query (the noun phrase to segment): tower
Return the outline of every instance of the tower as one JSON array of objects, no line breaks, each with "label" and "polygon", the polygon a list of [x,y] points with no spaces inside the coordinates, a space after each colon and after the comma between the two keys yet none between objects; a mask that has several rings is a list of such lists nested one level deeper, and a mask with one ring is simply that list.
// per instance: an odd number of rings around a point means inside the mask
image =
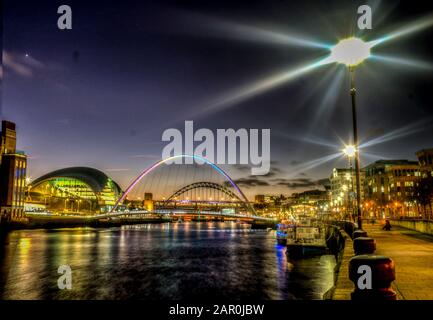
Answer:
[{"label": "tower", "polygon": [[15,221],[21,221],[25,219],[24,214],[25,186],[26,182],[26,177],[27,159],[24,153],[16,150],[16,134],[15,123],[7,121],[2,121],[2,125],[0,137],[1,142],[0,145],[0,223]]}]

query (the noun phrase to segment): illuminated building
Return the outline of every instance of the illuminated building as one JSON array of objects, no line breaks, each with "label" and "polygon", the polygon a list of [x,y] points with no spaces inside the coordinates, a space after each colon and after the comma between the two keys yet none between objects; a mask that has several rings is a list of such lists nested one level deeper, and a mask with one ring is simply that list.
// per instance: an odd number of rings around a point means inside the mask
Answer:
[{"label": "illuminated building", "polygon": [[429,148],[431,149],[424,149],[417,152],[416,153],[419,163],[421,175],[423,177],[432,176],[433,178],[433,148]]},{"label": "illuminated building", "polygon": [[321,190],[315,189],[313,190],[307,190],[303,192],[299,193],[293,193],[292,196],[293,200],[292,201],[296,202],[298,204],[307,204],[317,206],[327,204],[328,200],[328,194],[326,190]]},{"label": "illuminated building", "polygon": [[255,201],[253,201],[257,204],[274,205],[280,205],[282,200],[284,200],[284,196],[282,195],[261,194],[260,194],[256,195],[255,196]]},{"label": "illuminated building", "polygon": [[257,194],[259,195],[255,195],[255,203],[261,204],[265,203],[265,195],[261,194]]},{"label": "illuminated building", "polygon": [[55,212],[78,212],[82,213],[91,212],[105,212],[110,211],[122,194],[121,187],[109,177],[102,172],[93,168],[83,167],[72,167],[53,171],[35,180],[29,185],[27,199],[28,203],[37,203],[44,204],[48,210]]},{"label": "illuminated building", "polygon": [[364,209],[370,216],[383,217],[384,215],[397,216],[411,216],[415,215],[415,208],[413,204],[414,188],[420,176],[418,161],[400,160],[378,160],[364,168],[366,176],[364,186],[365,198]]},{"label": "illuminated building", "polygon": [[[344,215],[353,214],[356,207],[355,181],[356,177],[355,170],[343,168],[334,168],[331,175],[330,180],[331,184],[330,193],[330,204],[332,209],[337,215],[341,215],[341,218],[348,218]],[[360,184],[363,185],[365,176],[364,170],[361,170],[360,175]],[[361,204],[364,197],[364,193],[361,187]]]},{"label": "illuminated building", "polygon": [[144,196],[144,206],[145,210],[149,211],[153,211],[154,210],[154,206],[153,195],[152,193],[145,193]]},{"label": "illuminated building", "polygon": [[432,180],[433,176],[433,147],[428,149],[424,149],[416,152],[419,164],[420,174],[419,184],[415,190],[418,202],[416,203],[419,214],[425,217],[433,217],[433,205],[432,207],[433,199],[433,184]]},{"label": "illuminated building", "polygon": [[26,175],[27,159],[24,153],[16,150],[16,129],[14,123],[7,121],[2,121],[2,125],[0,147],[0,222],[20,221],[24,219],[24,209],[25,191]]},{"label": "illuminated building", "polygon": [[322,214],[329,209],[329,198],[327,190],[321,190],[315,189],[313,190],[307,190],[303,192],[299,193],[293,193],[291,198],[290,209],[292,213],[297,214],[310,214],[315,215],[319,213]]}]

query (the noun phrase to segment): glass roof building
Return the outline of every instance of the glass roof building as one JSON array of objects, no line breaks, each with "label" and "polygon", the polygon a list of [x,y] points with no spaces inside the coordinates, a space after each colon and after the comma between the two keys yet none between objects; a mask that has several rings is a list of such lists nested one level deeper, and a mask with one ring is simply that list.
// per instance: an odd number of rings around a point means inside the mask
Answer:
[{"label": "glass roof building", "polygon": [[112,208],[117,200],[122,195],[122,191],[118,184],[104,173],[96,169],[87,167],[72,167],[54,171],[44,175],[32,182],[29,186],[27,192],[27,203],[44,204],[47,210],[58,212],[78,212],[82,213],[93,212],[107,212]]}]

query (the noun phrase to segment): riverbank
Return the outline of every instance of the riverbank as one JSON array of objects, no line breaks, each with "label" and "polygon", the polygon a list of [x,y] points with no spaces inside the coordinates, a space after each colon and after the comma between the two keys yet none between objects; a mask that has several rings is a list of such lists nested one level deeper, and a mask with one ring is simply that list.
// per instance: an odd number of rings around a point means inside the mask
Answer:
[{"label": "riverbank", "polygon": [[354,289],[354,284],[350,281],[349,276],[349,263],[350,259],[354,256],[353,243],[351,238],[344,230],[340,230],[344,239],[344,248],[341,250],[337,265],[338,271],[336,274],[336,278],[335,285],[330,296],[330,299],[335,300],[351,300],[351,293]]},{"label": "riverbank", "polygon": [[413,230],[419,232],[431,235],[433,235],[433,221],[429,220],[413,219],[394,219],[390,220],[392,225],[396,225],[405,228]]},{"label": "riverbank", "polygon": [[[12,230],[35,229],[73,228],[78,227],[106,228],[115,227],[119,227],[125,225],[152,224],[176,222],[179,218],[167,217],[131,218],[99,219],[93,219],[77,216],[33,216],[27,218],[27,221],[23,222],[14,222],[0,225],[0,232],[4,233]],[[242,223],[250,224],[252,229],[266,229],[268,228],[275,229],[277,225],[266,222],[256,221],[251,222],[244,222]],[[194,222],[221,222],[221,219],[193,219]]]},{"label": "riverbank", "polygon": [[392,284],[393,289],[397,292],[397,296],[398,300],[433,300],[433,236],[396,226],[394,223],[391,231],[383,231],[381,225],[364,224],[364,230],[367,231],[368,235],[376,240],[377,244],[376,254],[387,256],[394,260],[396,271],[396,279]]},{"label": "riverbank", "polygon": [[139,218],[141,219],[133,218],[119,218],[110,220],[108,219],[102,219],[98,220],[81,217],[66,216],[46,217],[39,216],[37,217],[29,217],[27,222],[16,222],[0,225],[0,232],[6,232],[11,230],[34,229],[70,228],[79,227],[92,227],[97,228],[118,227],[124,225],[138,224],[161,223],[172,222],[173,219],[169,218]]},{"label": "riverbank", "polygon": [[351,237],[342,229],[338,229],[340,240],[344,242],[339,245],[339,250],[336,256],[337,263],[335,267],[335,277],[334,286],[326,292],[323,296],[323,300],[350,300],[351,296],[350,295],[354,288],[353,283],[349,279],[348,271],[349,267],[349,261],[354,255],[353,247],[353,243]]}]

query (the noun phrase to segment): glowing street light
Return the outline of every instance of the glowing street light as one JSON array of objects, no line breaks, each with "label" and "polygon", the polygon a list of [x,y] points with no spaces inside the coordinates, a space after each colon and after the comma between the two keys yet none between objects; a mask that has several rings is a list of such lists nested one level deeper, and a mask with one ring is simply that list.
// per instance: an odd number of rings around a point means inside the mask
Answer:
[{"label": "glowing street light", "polygon": [[27,185],[31,184],[32,180],[31,177],[26,177],[25,179],[26,185]]},{"label": "glowing street light", "polygon": [[355,146],[351,145],[348,145],[342,150],[344,154],[350,158],[353,158],[354,157],[356,153],[356,149]]},{"label": "glowing street light", "polygon": [[344,64],[348,66],[351,77],[350,90],[352,106],[353,133],[354,145],[346,147],[347,155],[352,154],[355,160],[356,186],[356,193],[357,201],[356,205],[357,209],[357,217],[358,227],[362,229],[362,220],[360,183],[360,164],[358,148],[358,133],[357,124],[356,101],[356,91],[354,79],[354,71],[356,66],[361,63],[370,56],[370,50],[373,45],[371,43],[367,43],[358,38],[352,37],[341,41],[331,49],[330,59],[336,62]]},{"label": "glowing street light", "polygon": [[361,40],[362,39],[352,37],[342,40],[331,49],[331,54],[330,59],[336,62],[344,64],[350,67],[356,66],[361,63],[370,56],[370,50],[372,45]]}]

